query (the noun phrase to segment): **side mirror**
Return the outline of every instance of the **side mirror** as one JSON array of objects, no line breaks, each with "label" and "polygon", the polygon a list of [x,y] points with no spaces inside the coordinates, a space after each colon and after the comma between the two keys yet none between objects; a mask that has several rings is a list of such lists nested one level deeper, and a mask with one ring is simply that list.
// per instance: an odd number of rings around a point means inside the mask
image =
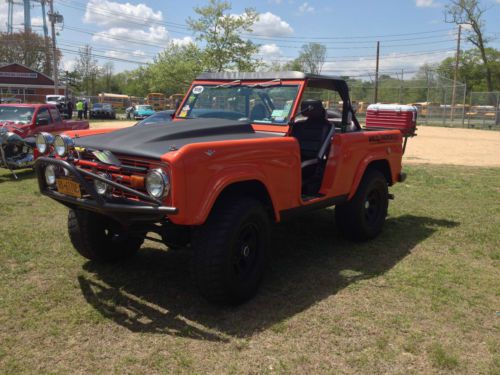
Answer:
[{"label": "side mirror", "polygon": [[42,119],[37,119],[36,124],[38,126],[44,126],[49,124],[49,120],[46,118],[40,118]]}]

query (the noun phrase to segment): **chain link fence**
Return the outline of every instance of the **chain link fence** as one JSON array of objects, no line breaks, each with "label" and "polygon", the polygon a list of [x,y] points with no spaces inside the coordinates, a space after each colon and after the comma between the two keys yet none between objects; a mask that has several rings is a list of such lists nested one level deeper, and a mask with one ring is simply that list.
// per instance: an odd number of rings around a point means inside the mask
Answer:
[{"label": "chain link fence", "polygon": [[466,123],[469,128],[496,129],[500,130],[500,91],[494,92],[471,92],[467,112],[465,113],[466,119]]}]

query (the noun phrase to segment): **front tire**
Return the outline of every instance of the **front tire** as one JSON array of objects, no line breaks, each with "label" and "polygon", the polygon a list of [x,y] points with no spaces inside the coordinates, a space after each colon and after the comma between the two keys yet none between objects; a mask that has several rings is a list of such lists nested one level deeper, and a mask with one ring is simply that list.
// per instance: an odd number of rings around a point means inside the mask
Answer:
[{"label": "front tire", "polygon": [[208,301],[219,304],[230,305],[240,304],[254,296],[257,291],[263,276],[265,267],[270,233],[269,217],[260,202],[251,198],[224,199],[215,206],[206,223],[196,230],[193,240],[194,253],[193,262],[193,274],[195,282],[200,292]]},{"label": "front tire", "polygon": [[388,184],[383,174],[379,171],[374,169],[370,169],[365,174],[353,198],[349,202],[335,207],[335,215],[336,223],[343,236],[351,240],[360,241],[371,239],[379,235],[382,230],[387,215],[389,194],[388,193]]},{"label": "front tire", "polygon": [[131,235],[121,224],[108,217],[99,214],[84,210],[74,209],[70,209],[68,216],[68,231],[70,239],[74,247],[80,255],[90,260],[100,262],[113,262],[128,258],[136,253],[144,241],[144,237]]}]

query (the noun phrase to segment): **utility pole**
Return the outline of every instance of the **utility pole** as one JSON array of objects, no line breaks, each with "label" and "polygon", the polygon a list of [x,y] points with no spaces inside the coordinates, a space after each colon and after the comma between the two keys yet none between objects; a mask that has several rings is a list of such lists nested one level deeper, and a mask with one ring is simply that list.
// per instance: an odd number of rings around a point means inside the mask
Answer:
[{"label": "utility pole", "polygon": [[374,99],[374,103],[378,103],[378,96],[379,72],[379,68],[380,48],[380,43],[378,40],[377,44],[376,63],[375,82]]},{"label": "utility pole", "polygon": [[31,30],[31,16],[30,12],[31,8],[30,0],[24,0],[24,27],[25,33],[30,32]]},{"label": "utility pole", "polygon": [[48,0],[50,7],[50,13],[48,13],[48,17],[51,24],[52,47],[53,67],[54,91],[55,94],[59,94],[58,89],[58,70],[57,53],[56,42],[55,23],[63,23],[63,16],[57,12],[55,14],[54,11],[53,4],[54,0]]},{"label": "utility pole", "polygon": [[46,65],[47,73],[47,74],[51,75],[52,71],[51,72],[50,61],[50,51],[48,35],[48,30],[46,18],[46,10],[45,6],[46,0],[40,0],[42,12],[43,28],[44,34],[45,56],[47,67]]},{"label": "utility pole", "polygon": [[[459,23],[458,28],[457,49],[456,53],[456,57],[454,73],[454,77],[452,93],[451,108],[451,120],[453,123],[454,117],[455,106],[456,96],[456,88],[458,76],[459,63],[460,59],[460,55],[461,35],[461,31],[462,25],[460,24]],[[464,110],[465,112],[465,107]]]},{"label": "utility pole", "polygon": [[8,2],[8,12],[7,31],[10,35],[11,34],[13,33],[13,14],[14,0],[7,0]]}]

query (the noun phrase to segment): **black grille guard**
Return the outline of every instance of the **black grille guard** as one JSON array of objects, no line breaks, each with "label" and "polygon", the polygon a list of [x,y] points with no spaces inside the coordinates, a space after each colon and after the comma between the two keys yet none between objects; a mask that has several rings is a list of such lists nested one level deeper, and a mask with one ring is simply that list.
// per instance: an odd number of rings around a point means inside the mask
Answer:
[{"label": "black grille guard", "polygon": [[[174,207],[162,206],[162,202],[148,195],[124,185],[107,179],[99,175],[77,167],[64,160],[46,157],[41,157],[36,160],[34,167],[37,176],[40,192],[45,195],[69,207],[79,207],[111,216],[120,220],[120,214],[132,214],[152,216],[154,217],[166,215],[172,215],[177,213],[178,209]],[[44,172],[47,165],[54,165],[63,168],[70,173],[92,198],[93,199],[79,198],[72,197],[60,193],[48,187],[45,180]],[[104,197],[98,194],[93,184],[86,180],[83,176],[88,176],[92,178],[103,182],[115,188],[127,193],[134,195],[150,203],[136,202],[129,199],[116,199],[112,202],[106,201]]]}]

